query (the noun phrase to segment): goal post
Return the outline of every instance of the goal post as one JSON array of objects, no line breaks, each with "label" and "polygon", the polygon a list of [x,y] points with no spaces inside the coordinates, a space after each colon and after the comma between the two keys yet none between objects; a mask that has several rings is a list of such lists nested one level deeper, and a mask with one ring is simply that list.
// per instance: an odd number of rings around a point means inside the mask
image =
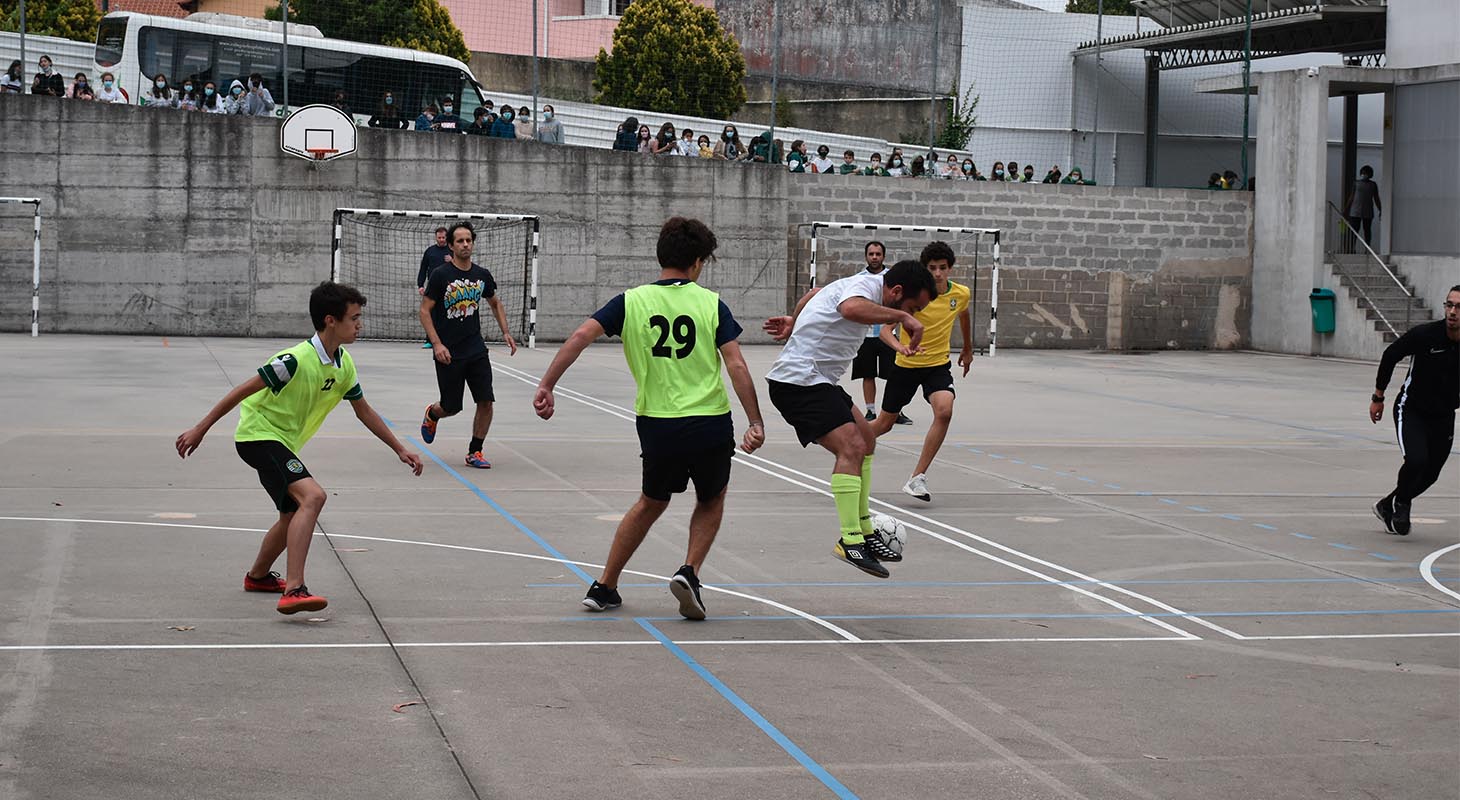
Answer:
[{"label": "goal post", "polygon": [[[818,286],[818,256],[820,239],[824,238],[822,232],[863,232],[874,235],[929,234],[946,234],[952,236],[972,236],[974,241],[973,256],[971,267],[975,279],[970,287],[974,293],[973,302],[977,301],[976,279],[982,242],[986,238],[990,239],[991,249],[989,303],[988,356],[993,357],[996,351],[999,270],[1001,229],[968,227],[932,226],[832,221],[812,221],[810,225],[809,285],[812,289]],[[888,258],[889,267],[893,260]]]},{"label": "goal post", "polygon": [[[418,341],[425,337],[418,320],[419,296],[415,290],[417,272],[424,250],[434,243],[435,228],[470,222],[477,234],[472,260],[490,270],[498,286],[497,294],[515,338],[530,348],[535,347],[539,274],[540,218],[535,215],[502,214],[485,211],[444,211],[338,208],[332,214],[331,279],[360,288],[370,302],[370,313],[361,339]],[[488,342],[500,336],[489,314],[483,311],[482,332]]]},{"label": "goal post", "polygon": [[0,197],[0,205],[15,204],[21,206],[32,205],[31,256],[32,278],[31,282],[30,331],[32,337],[38,337],[39,304],[41,273],[40,268],[41,226],[40,199],[23,197]]}]

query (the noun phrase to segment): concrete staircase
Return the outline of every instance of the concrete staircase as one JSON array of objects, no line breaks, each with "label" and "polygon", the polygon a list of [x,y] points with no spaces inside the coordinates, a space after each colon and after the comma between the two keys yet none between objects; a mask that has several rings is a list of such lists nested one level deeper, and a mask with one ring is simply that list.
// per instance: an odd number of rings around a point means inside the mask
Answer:
[{"label": "concrete staircase", "polygon": [[[1411,327],[1435,319],[1423,298],[1407,296],[1388,274],[1366,253],[1362,255],[1347,255],[1329,254],[1328,259],[1329,265],[1340,280],[1340,285],[1347,288],[1349,301],[1366,314],[1376,332],[1381,335],[1386,345],[1398,337],[1382,320],[1386,319],[1400,335]],[[1414,289],[1408,278],[1390,264],[1389,268],[1404,284],[1405,289],[1412,293]]]}]

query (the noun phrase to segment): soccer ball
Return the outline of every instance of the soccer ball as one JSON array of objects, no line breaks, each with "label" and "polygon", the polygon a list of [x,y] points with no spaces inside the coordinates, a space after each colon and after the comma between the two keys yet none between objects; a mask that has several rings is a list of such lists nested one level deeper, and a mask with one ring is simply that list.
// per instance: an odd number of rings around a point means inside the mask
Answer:
[{"label": "soccer ball", "polygon": [[889,550],[899,555],[903,554],[907,538],[906,530],[900,521],[886,514],[878,513],[872,513],[873,535],[879,538]]}]

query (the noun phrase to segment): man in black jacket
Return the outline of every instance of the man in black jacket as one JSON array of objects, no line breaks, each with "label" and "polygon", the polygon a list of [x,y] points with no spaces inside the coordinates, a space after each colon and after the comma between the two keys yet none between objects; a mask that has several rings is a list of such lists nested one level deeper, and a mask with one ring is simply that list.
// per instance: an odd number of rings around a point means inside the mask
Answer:
[{"label": "man in black jacket", "polygon": [[1375,504],[1373,511],[1391,534],[1408,535],[1410,528],[1410,507],[1413,500],[1437,480],[1453,445],[1456,408],[1460,406],[1460,284],[1449,289],[1444,304],[1444,319],[1415,326],[1388,347],[1382,356],[1369,411],[1371,421],[1376,423],[1382,418],[1385,391],[1395,366],[1405,356],[1412,358],[1409,372],[1394,403],[1393,412],[1403,463],[1399,471],[1395,490]]}]

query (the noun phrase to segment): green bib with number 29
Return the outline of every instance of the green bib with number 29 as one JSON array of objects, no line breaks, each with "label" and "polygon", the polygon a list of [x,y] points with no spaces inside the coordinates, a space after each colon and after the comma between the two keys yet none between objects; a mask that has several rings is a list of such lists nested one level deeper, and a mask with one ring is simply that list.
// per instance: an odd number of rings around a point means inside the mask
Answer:
[{"label": "green bib with number 29", "polygon": [[731,410],[721,374],[721,359],[715,340],[719,319],[719,296],[695,283],[687,281],[671,285],[649,284],[625,291],[625,318],[621,336],[627,363],[638,384],[635,409],[637,415],[659,418],[723,415]]}]

